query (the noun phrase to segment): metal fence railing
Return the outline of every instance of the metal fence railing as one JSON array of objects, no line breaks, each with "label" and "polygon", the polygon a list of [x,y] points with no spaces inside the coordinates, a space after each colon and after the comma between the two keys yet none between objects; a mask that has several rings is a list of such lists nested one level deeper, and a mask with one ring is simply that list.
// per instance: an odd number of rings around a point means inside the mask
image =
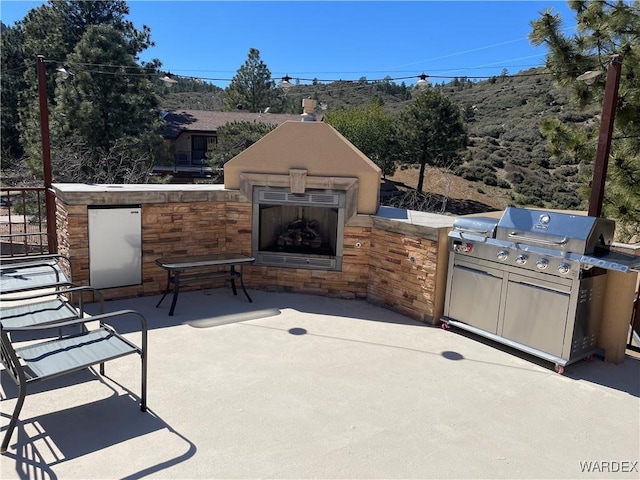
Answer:
[{"label": "metal fence railing", "polygon": [[45,187],[0,187],[0,255],[4,257],[43,254],[49,253],[49,243],[48,239],[45,192]]}]

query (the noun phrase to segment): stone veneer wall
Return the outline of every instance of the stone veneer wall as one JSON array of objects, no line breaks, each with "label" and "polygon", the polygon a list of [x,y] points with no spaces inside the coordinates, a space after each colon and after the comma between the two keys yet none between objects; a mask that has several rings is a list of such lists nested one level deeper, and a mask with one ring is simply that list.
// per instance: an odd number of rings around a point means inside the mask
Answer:
[{"label": "stone veneer wall", "polygon": [[[421,226],[367,215],[360,215],[351,219],[345,227],[342,272],[255,266],[244,266],[245,282],[248,288],[271,291],[283,291],[349,298],[365,299],[421,321],[436,322],[442,313],[446,283],[446,234],[449,228]],[[142,285],[101,289],[105,299],[161,294],[166,285],[166,272],[155,265],[155,258],[232,251],[251,254],[252,205],[235,192],[222,191],[192,199],[160,197],[147,203],[134,199],[101,197],[90,204],[135,204],[140,202],[142,206]],[[70,205],[59,197],[57,203],[59,252],[69,256],[73,266],[72,279],[79,284],[89,285],[88,217],[86,204]],[[209,288],[224,285],[205,280],[202,284],[186,284],[184,289]]]},{"label": "stone veneer wall", "polygon": [[381,305],[418,320],[434,323],[442,316],[444,305],[444,290],[446,286],[446,272],[448,256],[447,243],[448,229],[437,229],[392,221],[374,217],[370,263],[368,297],[369,301]]},{"label": "stone veneer wall", "polygon": [[89,268],[88,237],[87,233],[88,227],[87,205],[68,205],[56,199],[57,240],[58,244],[58,252],[70,258],[73,270],[70,274],[73,281],[80,285],[89,285]]}]

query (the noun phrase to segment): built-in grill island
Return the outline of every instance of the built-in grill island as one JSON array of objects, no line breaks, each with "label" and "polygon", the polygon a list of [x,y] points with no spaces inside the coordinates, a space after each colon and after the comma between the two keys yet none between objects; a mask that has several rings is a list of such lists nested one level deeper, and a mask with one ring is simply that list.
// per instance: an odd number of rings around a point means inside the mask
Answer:
[{"label": "built-in grill island", "polygon": [[487,217],[464,217],[456,219],[449,235],[450,254],[443,323],[461,328],[554,363],[557,371],[561,373],[566,365],[596,353],[608,269],[625,272],[639,267],[640,259],[610,251],[616,223],[608,219],[550,211],[508,207],[500,219]]}]

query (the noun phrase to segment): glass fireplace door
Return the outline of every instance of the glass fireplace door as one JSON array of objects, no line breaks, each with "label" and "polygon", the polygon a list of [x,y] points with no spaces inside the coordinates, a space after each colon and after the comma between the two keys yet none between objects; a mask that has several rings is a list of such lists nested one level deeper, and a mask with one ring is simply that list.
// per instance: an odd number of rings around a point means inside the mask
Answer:
[{"label": "glass fireplace door", "polygon": [[252,236],[252,250],[257,264],[298,268],[314,268],[332,270],[341,270],[344,223],[344,192],[322,191],[314,191],[303,194],[292,194],[288,190],[264,187],[258,187],[254,193]]}]

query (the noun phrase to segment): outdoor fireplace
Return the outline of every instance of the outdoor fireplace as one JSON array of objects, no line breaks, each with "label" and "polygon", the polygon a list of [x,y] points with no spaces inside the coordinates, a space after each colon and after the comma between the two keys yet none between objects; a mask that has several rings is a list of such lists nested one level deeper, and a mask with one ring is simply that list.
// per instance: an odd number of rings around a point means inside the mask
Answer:
[{"label": "outdoor fireplace", "polygon": [[344,235],[351,220],[358,215],[373,215],[378,211],[381,173],[379,168],[335,129],[324,122],[303,121],[284,123],[224,164],[224,189],[237,189],[252,207],[251,253],[257,266],[334,271],[342,271]]},{"label": "outdoor fireplace", "polygon": [[253,194],[253,217],[252,254],[256,259],[256,263],[262,265],[297,268],[332,270],[342,270],[343,237],[345,217],[345,192],[328,190],[307,190],[303,193],[293,193],[288,188],[255,187]]}]

